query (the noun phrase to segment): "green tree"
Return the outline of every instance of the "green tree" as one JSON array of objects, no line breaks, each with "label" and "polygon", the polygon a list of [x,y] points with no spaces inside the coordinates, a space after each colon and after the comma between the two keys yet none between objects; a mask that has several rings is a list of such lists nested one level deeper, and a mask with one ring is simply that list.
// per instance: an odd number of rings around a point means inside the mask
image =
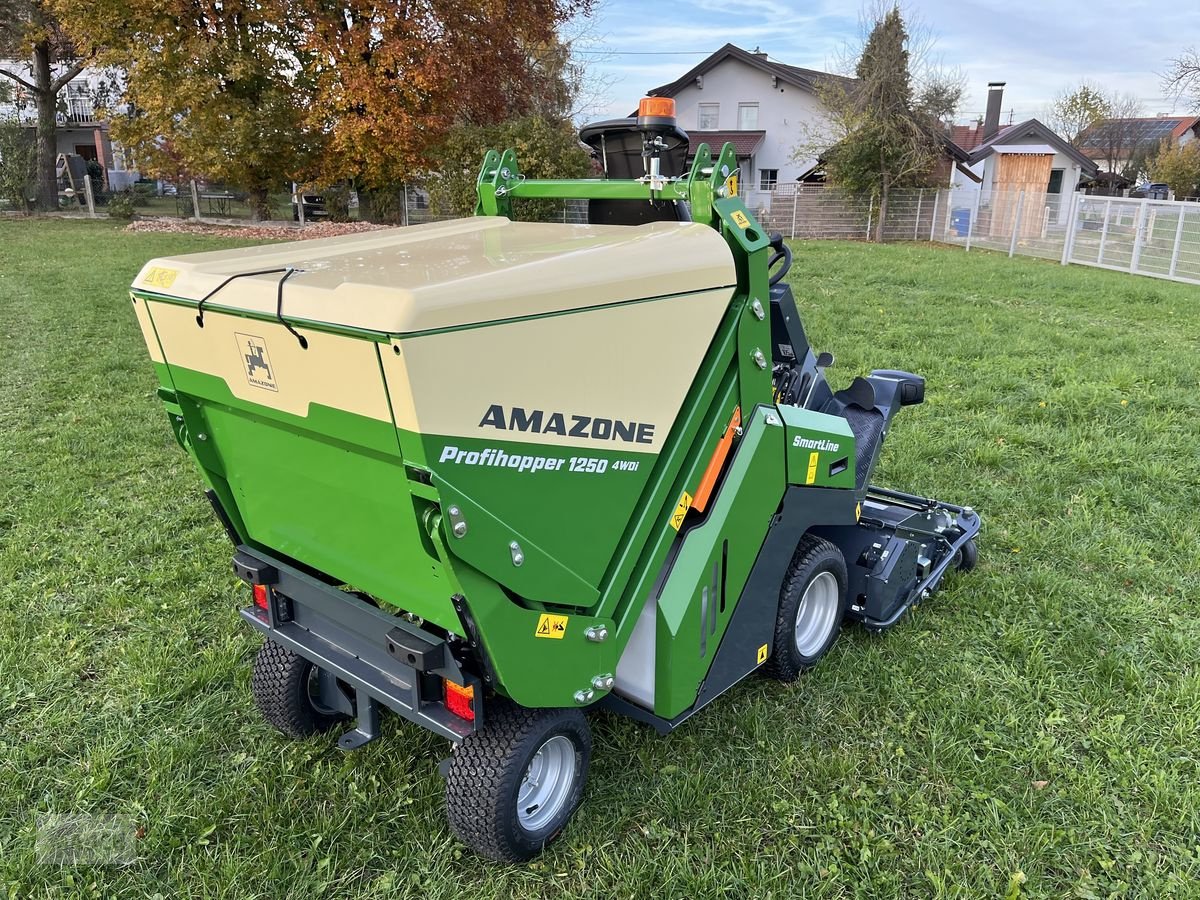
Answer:
[{"label": "green tree", "polygon": [[122,68],[128,75],[121,97],[131,112],[113,120],[112,133],[136,154],[142,171],[163,177],[202,176],[247,192],[253,216],[263,218],[270,216],[269,193],[289,180],[300,178],[320,149],[323,136],[307,127],[315,92],[308,74],[310,60],[300,45],[300,37],[273,0],[239,0],[218,4],[199,4],[186,0],[124,0],[92,6],[61,0],[60,14],[73,35],[92,45],[114,48],[99,55],[102,62]]},{"label": "green tree", "polygon": [[1060,91],[1054,98],[1046,112],[1046,124],[1065,140],[1077,146],[1084,132],[1101,121],[1112,116],[1112,100],[1100,88],[1086,81],[1081,81],[1077,87]]},{"label": "green tree", "polygon": [[1168,184],[1177,198],[1200,196],[1200,141],[1194,141],[1183,146],[1173,145],[1168,141],[1164,141],[1157,155],[1150,163],[1150,176],[1152,181]]},{"label": "green tree", "polygon": [[24,63],[0,69],[0,76],[28,92],[36,107],[36,135],[37,207],[45,212],[57,209],[58,197],[56,174],[56,150],[58,98],[64,87],[84,69],[91,55],[89,51],[81,51],[78,44],[67,35],[48,0],[0,0],[0,57]]},{"label": "green tree", "polygon": [[[523,174],[530,178],[578,178],[586,176],[591,170],[590,157],[580,145],[572,126],[568,122],[530,116],[490,126],[460,125],[451,130],[441,147],[439,168],[425,177],[434,211],[442,215],[472,215],[476,200],[476,180],[483,157],[488,149],[514,148]],[[553,200],[527,200],[513,211],[523,220],[551,220],[562,215],[562,202]]]},{"label": "green tree", "polygon": [[823,153],[828,180],[851,191],[875,194],[879,203],[875,239],[881,241],[890,193],[894,188],[926,184],[943,150],[945,135],[944,121],[952,115],[961,98],[961,86],[924,64],[925,48],[918,48],[915,59],[906,25],[898,6],[877,13],[854,68],[854,80],[828,79],[818,90],[830,114],[835,144]]},{"label": "green tree", "polygon": [[28,210],[30,198],[36,198],[37,182],[37,155],[35,143],[29,129],[16,122],[0,122],[0,198],[9,202],[14,208],[24,211]]}]

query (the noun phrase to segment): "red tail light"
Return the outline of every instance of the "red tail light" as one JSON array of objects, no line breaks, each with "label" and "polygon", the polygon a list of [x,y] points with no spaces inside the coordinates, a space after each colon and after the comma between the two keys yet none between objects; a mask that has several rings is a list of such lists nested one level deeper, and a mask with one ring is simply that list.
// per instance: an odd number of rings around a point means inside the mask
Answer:
[{"label": "red tail light", "polygon": [[475,712],[473,707],[474,691],[474,686],[462,686],[444,679],[444,693],[445,705],[451,713],[467,721],[475,721]]},{"label": "red tail light", "polygon": [[262,584],[254,584],[252,588],[254,604],[265,612],[268,608],[269,600],[269,586]]}]

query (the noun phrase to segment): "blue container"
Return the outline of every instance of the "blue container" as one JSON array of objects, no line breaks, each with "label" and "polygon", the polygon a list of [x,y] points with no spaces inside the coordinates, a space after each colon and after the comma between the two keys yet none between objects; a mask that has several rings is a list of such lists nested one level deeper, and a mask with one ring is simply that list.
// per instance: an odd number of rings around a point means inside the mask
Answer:
[{"label": "blue container", "polygon": [[958,237],[966,237],[969,231],[970,224],[971,210],[965,207],[953,209],[951,213],[951,226]]}]

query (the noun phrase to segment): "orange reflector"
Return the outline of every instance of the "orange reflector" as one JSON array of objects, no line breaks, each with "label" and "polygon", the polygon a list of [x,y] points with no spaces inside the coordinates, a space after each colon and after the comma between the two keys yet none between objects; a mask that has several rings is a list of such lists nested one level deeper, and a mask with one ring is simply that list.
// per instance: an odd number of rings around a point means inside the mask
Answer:
[{"label": "orange reflector", "polygon": [[725,431],[720,439],[700,482],[693,500],[692,507],[699,512],[703,512],[715,486],[728,455],[735,433],[741,424],[740,405],[734,411],[731,419]]},{"label": "orange reflector", "polygon": [[474,686],[462,686],[448,680],[444,680],[444,694],[445,704],[448,710],[455,715],[467,721],[475,721],[475,712],[473,707],[474,691]]},{"label": "orange reflector", "polygon": [[253,584],[252,589],[253,597],[255,605],[264,611],[268,609],[269,597],[269,587],[264,584]]},{"label": "orange reflector", "polygon": [[676,107],[674,99],[665,97],[645,97],[639,101],[638,118],[654,117],[661,118],[676,118]]}]

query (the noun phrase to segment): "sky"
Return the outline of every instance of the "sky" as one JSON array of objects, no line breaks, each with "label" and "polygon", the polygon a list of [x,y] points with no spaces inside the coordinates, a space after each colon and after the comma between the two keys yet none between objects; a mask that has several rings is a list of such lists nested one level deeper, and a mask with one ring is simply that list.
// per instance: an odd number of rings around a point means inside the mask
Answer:
[{"label": "sky", "polygon": [[[912,0],[901,5],[907,19],[921,22],[933,38],[933,53],[946,68],[963,73],[967,91],[958,121],[969,121],[983,115],[988,81],[1006,81],[1002,123],[1040,116],[1057,92],[1087,79],[1105,89],[1131,94],[1143,102],[1143,115],[1185,111],[1162,93],[1161,76],[1171,56],[1200,41],[1200,4],[1193,0],[1143,3],[1073,2],[1066,0]],[[592,118],[627,115],[647,90],[675,79],[728,41],[747,50],[761,49],[777,62],[834,72],[860,34],[860,3],[780,0],[601,0],[576,48],[582,48],[596,94]]]}]

